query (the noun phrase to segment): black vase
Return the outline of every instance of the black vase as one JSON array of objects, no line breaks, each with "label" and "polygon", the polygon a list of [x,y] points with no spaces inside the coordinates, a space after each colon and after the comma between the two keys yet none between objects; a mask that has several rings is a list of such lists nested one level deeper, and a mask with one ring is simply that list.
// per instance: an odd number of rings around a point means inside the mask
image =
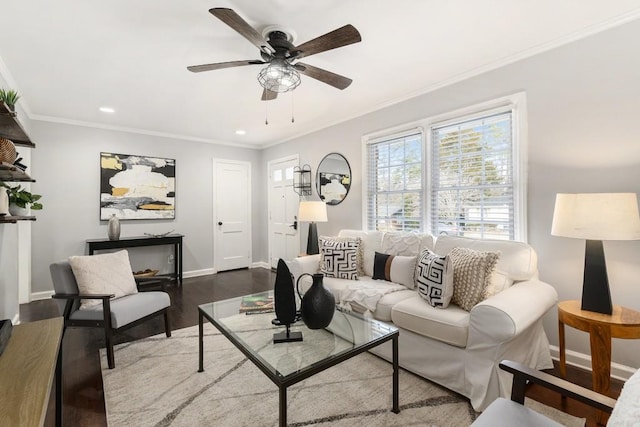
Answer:
[{"label": "black vase", "polygon": [[[318,273],[313,275],[306,273],[298,278],[296,286],[299,295],[301,299],[301,315],[302,319],[309,329],[321,329],[326,327],[331,323],[335,310],[335,299],[332,293],[323,286],[323,275]],[[300,293],[299,287],[300,279],[306,275],[311,276],[313,281],[311,286],[303,296]]]}]

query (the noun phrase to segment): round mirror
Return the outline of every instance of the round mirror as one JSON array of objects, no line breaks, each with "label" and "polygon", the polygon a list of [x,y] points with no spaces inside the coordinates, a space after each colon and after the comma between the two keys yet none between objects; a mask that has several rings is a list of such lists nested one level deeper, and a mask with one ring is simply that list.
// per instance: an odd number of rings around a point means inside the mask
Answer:
[{"label": "round mirror", "polygon": [[317,168],[316,179],[316,187],[319,197],[328,205],[336,205],[342,202],[347,195],[351,184],[351,170],[348,162],[345,157],[338,153],[330,153],[324,157]]}]

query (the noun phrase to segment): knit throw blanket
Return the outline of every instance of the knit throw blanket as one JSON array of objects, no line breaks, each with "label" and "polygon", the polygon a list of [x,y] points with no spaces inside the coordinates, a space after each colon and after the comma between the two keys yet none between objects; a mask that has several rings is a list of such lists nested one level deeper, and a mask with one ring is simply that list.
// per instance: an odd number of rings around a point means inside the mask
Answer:
[{"label": "knit throw blanket", "polygon": [[340,306],[344,309],[351,311],[359,311],[353,306],[362,307],[365,311],[365,315],[373,313],[376,309],[378,301],[385,295],[394,292],[407,289],[405,286],[384,281],[358,281],[353,284],[348,286],[339,292],[338,298]]}]

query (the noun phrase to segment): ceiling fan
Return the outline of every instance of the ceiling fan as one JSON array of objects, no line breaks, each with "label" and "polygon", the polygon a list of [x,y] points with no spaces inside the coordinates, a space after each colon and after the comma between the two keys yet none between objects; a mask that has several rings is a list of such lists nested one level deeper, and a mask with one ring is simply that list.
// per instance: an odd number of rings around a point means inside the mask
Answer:
[{"label": "ceiling fan", "polygon": [[209,12],[247,39],[260,50],[261,59],[234,61],[190,66],[186,68],[192,72],[199,72],[250,65],[256,65],[269,64],[258,74],[258,80],[263,88],[262,100],[266,101],[276,99],[278,93],[285,92],[295,89],[300,83],[300,73],[341,90],[346,88],[353,82],[349,78],[297,61],[304,57],[362,41],[357,29],[349,24],[297,46],[292,45],[290,34],[278,29],[268,31],[264,37],[231,9],[225,8],[211,8]]}]

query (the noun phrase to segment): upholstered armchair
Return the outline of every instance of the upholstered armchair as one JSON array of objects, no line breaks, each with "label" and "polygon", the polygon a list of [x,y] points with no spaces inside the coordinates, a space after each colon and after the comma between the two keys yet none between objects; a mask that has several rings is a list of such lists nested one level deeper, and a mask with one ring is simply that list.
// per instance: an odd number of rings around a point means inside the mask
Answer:
[{"label": "upholstered armchair", "polygon": [[[626,384],[618,401],[551,375],[535,370],[516,362],[504,360],[498,365],[502,369],[514,375],[511,394],[511,400],[500,397],[490,404],[471,426],[476,427],[516,426],[559,427],[562,425],[529,408],[524,406],[526,384],[532,383],[537,384],[571,398],[577,400],[606,413],[614,413],[607,425],[615,426],[622,425],[636,425],[639,419],[631,420],[627,411],[623,411],[621,401],[630,401],[625,404],[629,407],[629,402],[637,408],[633,412],[638,416],[637,391],[632,396],[631,385],[634,381],[629,382],[630,388]],[[625,393],[630,395],[625,397]]]},{"label": "upholstered armchair", "polygon": [[[133,289],[126,295],[120,296],[117,288],[115,292],[107,291],[99,293],[95,292],[81,292],[78,283],[76,276],[69,261],[63,261],[49,265],[55,293],[52,297],[57,300],[59,309],[64,318],[65,331],[67,327],[98,327],[104,329],[108,364],[110,369],[115,368],[113,344],[113,335],[121,331],[130,328],[155,316],[164,315],[165,335],[170,338],[171,333],[168,309],[171,305],[169,295],[163,291],[154,291],[146,286],[141,286],[144,282],[136,281],[137,288]],[[128,261],[128,255],[123,251],[127,257],[126,268],[131,277],[125,277],[125,281],[134,279]],[[123,275],[114,274],[112,280],[118,280]],[[124,269],[120,269],[125,276]],[[103,256],[97,255],[90,258]],[[84,280],[88,280],[85,274]],[[164,284],[160,283],[164,289]]]}]

